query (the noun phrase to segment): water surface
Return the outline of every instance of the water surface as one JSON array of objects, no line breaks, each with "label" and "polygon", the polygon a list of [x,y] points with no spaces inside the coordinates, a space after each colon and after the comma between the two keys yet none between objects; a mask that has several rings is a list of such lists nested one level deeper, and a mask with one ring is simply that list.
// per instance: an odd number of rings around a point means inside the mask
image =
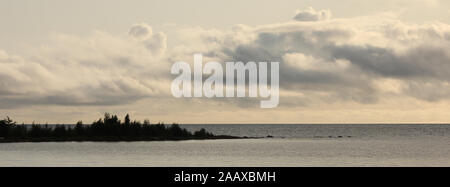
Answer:
[{"label": "water surface", "polygon": [[233,140],[209,140],[187,141],[146,142],[130,142],[108,143],[91,142],[79,143],[74,142],[56,143],[22,143],[0,144],[0,166],[450,166],[450,125],[184,125],[183,127],[193,130],[204,128],[217,134],[224,134],[242,136],[264,136],[271,135],[276,138]]}]

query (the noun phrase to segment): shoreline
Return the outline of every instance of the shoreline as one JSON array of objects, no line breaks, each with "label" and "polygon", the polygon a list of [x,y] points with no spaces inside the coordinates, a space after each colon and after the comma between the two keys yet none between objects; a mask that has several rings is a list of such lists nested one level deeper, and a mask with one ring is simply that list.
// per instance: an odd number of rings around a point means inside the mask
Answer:
[{"label": "shoreline", "polygon": [[212,137],[185,137],[187,138],[179,137],[164,138],[156,137],[141,137],[137,138],[115,137],[100,137],[78,138],[43,138],[21,139],[0,139],[0,144],[9,143],[49,143],[53,142],[57,143],[62,142],[77,142],[81,143],[86,142],[112,142],[110,143],[119,142],[141,142],[164,141],[177,141],[200,140],[217,140],[248,139],[261,139],[256,137],[242,137],[223,135],[219,135]]}]

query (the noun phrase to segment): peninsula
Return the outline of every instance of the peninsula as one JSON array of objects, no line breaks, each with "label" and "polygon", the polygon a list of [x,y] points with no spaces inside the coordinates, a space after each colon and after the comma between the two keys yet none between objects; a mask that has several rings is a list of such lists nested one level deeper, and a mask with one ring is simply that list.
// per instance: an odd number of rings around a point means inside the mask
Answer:
[{"label": "peninsula", "polygon": [[240,139],[248,137],[239,137],[224,135],[215,135],[203,129],[194,132],[190,132],[176,124],[166,125],[162,123],[152,124],[147,120],[142,123],[138,121],[131,121],[130,116],[127,114],[123,121],[119,119],[117,115],[111,115],[107,112],[103,117],[89,125],[84,125],[82,121],[77,122],[76,125],[39,125],[35,124],[31,125],[18,124],[8,117],[4,120],[0,120],[0,143],[29,142],[67,142],[71,141],[78,142],[92,141],[97,142],[141,141],[166,141],[189,140],[226,139]]}]

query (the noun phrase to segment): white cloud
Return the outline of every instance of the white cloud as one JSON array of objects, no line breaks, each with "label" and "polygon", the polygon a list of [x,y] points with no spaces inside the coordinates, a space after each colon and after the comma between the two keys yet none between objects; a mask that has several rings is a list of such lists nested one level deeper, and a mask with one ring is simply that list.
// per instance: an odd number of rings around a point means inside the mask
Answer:
[{"label": "white cloud", "polygon": [[300,72],[301,71],[305,71],[326,72],[333,73],[345,70],[346,69],[350,66],[350,62],[349,62],[345,60],[339,59],[334,62],[328,62],[317,59],[311,56],[307,56],[303,54],[299,53],[288,53],[283,56],[283,61],[287,66],[291,66],[293,68],[298,68]]},{"label": "white cloud", "polygon": [[330,10],[320,10],[316,11],[314,8],[310,7],[305,10],[297,10],[294,20],[301,21],[323,21],[328,20],[330,19],[332,15]]},{"label": "white cloud", "polygon": [[167,37],[165,33],[161,32],[156,33],[154,34],[152,29],[148,24],[142,23],[141,24],[137,24],[132,26],[129,32],[130,36],[135,38],[143,43],[152,54],[157,56],[162,55],[165,51],[167,47]]},{"label": "white cloud", "polygon": [[[155,33],[148,24],[135,24],[126,35],[114,35],[98,31],[87,37],[82,37],[67,35],[58,35],[46,46],[35,48],[17,56],[0,50],[0,103],[2,108],[17,107],[28,105],[62,105],[69,106],[92,105],[119,105],[132,103],[147,98],[171,98],[169,86],[172,78],[169,73],[171,64],[180,60],[190,62],[194,53],[203,52],[205,61],[213,60],[221,62],[236,61],[281,61],[280,71],[281,95],[288,95],[281,98],[282,106],[296,106],[317,102],[343,102],[374,103],[388,96],[409,97],[425,101],[436,101],[450,99],[450,26],[444,23],[416,24],[403,23],[392,16],[374,16],[340,19],[331,19],[331,12],[322,10],[318,11],[311,8],[297,13],[296,21],[256,26],[237,25],[232,30],[208,29],[197,27],[186,27],[176,32],[177,44],[168,48],[166,34],[159,32]],[[239,106],[250,105],[252,101],[238,103]],[[196,102],[212,102],[212,100]]]},{"label": "white cloud", "polygon": [[141,39],[149,39],[153,35],[153,31],[151,27],[147,24],[143,23],[139,24],[136,24],[131,27],[129,33],[132,36]]},{"label": "white cloud", "polygon": [[[163,58],[166,48],[166,36],[162,33],[152,34],[150,26],[143,26],[137,31],[135,26],[130,30],[130,35],[116,36],[103,32],[94,32],[90,37],[81,37],[66,35],[58,35],[46,46],[36,48],[20,56],[10,55],[6,52],[0,50],[0,104],[1,108],[16,107],[28,105],[67,105],[71,106],[86,105],[115,105],[135,102],[143,98],[160,96],[167,92],[164,86],[165,82],[170,83],[164,71],[171,66]],[[138,40],[133,38],[138,36]]]}]

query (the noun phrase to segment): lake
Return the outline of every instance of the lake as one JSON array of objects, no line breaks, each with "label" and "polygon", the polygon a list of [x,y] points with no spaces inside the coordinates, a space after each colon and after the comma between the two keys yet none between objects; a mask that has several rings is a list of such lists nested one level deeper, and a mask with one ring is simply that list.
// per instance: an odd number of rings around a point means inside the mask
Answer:
[{"label": "lake", "polygon": [[169,141],[161,142],[124,142],[112,143],[90,142],[79,143],[75,142],[55,143],[18,143],[0,144],[0,166],[181,166],[324,166],[450,166],[450,125],[341,125],[337,124],[319,125],[245,125],[181,125],[191,131],[203,128],[216,134],[256,137],[272,136],[275,138],[251,139],[221,140]]}]

